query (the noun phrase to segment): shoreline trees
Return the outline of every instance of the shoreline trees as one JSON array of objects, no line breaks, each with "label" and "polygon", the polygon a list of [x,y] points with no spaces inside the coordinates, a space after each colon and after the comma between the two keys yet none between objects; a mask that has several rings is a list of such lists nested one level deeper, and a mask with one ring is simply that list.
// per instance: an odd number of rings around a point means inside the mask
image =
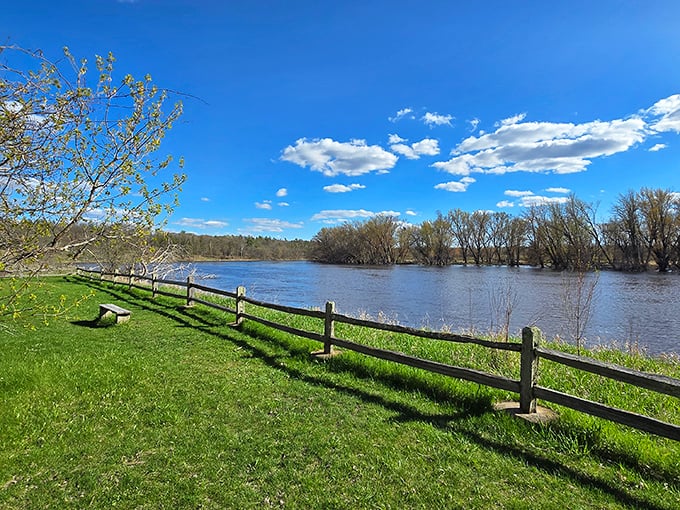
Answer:
[{"label": "shoreline trees", "polygon": [[521,215],[513,217],[504,212],[450,210],[446,215],[439,211],[435,220],[427,220],[418,225],[407,224],[392,216],[375,216],[365,221],[324,228],[312,239],[312,259],[318,262],[348,264],[376,264],[417,263],[425,265],[442,266],[458,263],[462,264],[515,266],[524,264],[561,270],[584,271],[598,269],[641,271],[654,268],[662,272],[680,268],[680,195],[669,190],[645,188],[621,194],[614,205],[611,217],[598,222],[596,207],[571,195],[563,201],[530,206]]}]

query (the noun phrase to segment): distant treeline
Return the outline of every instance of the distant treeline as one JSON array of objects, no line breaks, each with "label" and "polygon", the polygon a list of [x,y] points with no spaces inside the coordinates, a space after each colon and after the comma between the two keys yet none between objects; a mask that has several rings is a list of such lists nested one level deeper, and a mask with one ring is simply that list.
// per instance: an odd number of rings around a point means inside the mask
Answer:
[{"label": "distant treeline", "polygon": [[571,195],[563,201],[531,206],[518,216],[511,216],[504,212],[450,210],[447,214],[438,213],[436,218],[417,225],[406,224],[391,216],[376,216],[365,221],[324,228],[313,237],[312,259],[319,262],[346,264],[375,264],[416,263],[441,266],[456,263],[483,265],[528,265],[574,270],[607,269],[641,271],[653,267],[663,272],[680,266],[680,201],[677,194],[668,190],[644,188],[637,192],[631,191],[619,196],[608,219],[597,222],[596,207]]},{"label": "distant treeline", "polygon": [[220,236],[200,235],[184,232],[178,233],[166,233],[163,241],[179,247],[183,258],[190,260],[206,259],[221,260],[246,259],[263,260],[306,260],[310,258],[312,242],[303,240],[285,240],[262,236],[257,237],[237,235],[224,235]]}]

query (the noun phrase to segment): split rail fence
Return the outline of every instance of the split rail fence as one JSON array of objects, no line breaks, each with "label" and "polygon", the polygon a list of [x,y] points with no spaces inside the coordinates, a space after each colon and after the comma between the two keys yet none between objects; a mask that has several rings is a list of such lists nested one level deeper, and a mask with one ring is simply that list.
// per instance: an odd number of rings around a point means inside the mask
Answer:
[{"label": "split rail fence", "polygon": [[[318,355],[331,355],[335,346],[370,356],[519,394],[520,413],[535,414],[537,398],[673,440],[680,441],[680,426],[639,414],[609,406],[538,385],[538,363],[540,358],[680,399],[680,379],[638,371],[610,363],[540,347],[540,331],[534,327],[525,327],[522,331],[522,342],[497,342],[465,335],[421,330],[399,325],[382,323],[336,314],[334,302],[327,302],[324,311],[306,309],[264,302],[246,296],[244,287],[238,287],[235,293],[197,284],[190,275],[185,282],[133,274],[125,274],[78,268],[76,274],[122,284],[152,292],[152,296],[162,295],[186,300],[187,307],[197,303],[235,315],[234,326],[240,326],[244,320],[251,320],[275,329],[322,343],[324,348]],[[377,330],[399,333],[434,340],[475,344],[485,348],[516,352],[520,357],[520,378],[517,380],[468,368],[454,366],[401,353],[369,346],[335,336],[335,323],[342,323]],[[246,304],[295,315],[311,317],[325,321],[323,333],[308,331],[271,321],[247,312]],[[234,308],[207,300],[210,295],[234,299]],[[169,291],[167,287],[178,287],[184,289],[181,294]]]}]

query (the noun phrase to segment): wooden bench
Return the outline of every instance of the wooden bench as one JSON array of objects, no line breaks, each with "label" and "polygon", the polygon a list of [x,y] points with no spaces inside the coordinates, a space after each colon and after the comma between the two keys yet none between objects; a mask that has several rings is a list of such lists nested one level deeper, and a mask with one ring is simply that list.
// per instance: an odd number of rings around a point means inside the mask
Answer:
[{"label": "wooden bench", "polygon": [[99,318],[101,319],[112,314],[115,315],[116,320],[114,321],[117,323],[124,322],[129,320],[131,313],[130,311],[118,306],[114,304],[99,304]]}]

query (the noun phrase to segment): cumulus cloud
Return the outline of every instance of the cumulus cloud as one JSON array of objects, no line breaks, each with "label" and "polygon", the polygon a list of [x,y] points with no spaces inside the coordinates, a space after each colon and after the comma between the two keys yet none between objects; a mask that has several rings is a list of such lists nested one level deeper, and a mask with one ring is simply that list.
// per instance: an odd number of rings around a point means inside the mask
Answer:
[{"label": "cumulus cloud", "polygon": [[357,210],[323,210],[313,215],[310,221],[321,221],[327,223],[336,223],[353,220],[359,218],[371,218],[379,215],[399,217],[401,213],[394,211],[387,211],[375,212],[362,209]]},{"label": "cumulus cloud", "polygon": [[469,131],[472,132],[476,131],[478,126],[480,122],[480,119],[476,118],[471,119],[466,122],[470,125],[470,127]]},{"label": "cumulus cloud", "polygon": [[402,155],[409,159],[418,159],[423,155],[429,155],[431,156],[439,154],[440,150],[438,144],[438,140],[427,138],[409,145],[401,142],[406,142],[407,140],[402,138],[397,135],[390,135],[391,150],[398,154]]},{"label": "cumulus cloud", "polygon": [[526,113],[521,113],[514,116],[504,119],[499,122],[495,123],[495,127],[512,125],[522,121],[526,117]]},{"label": "cumulus cloud", "polygon": [[280,188],[276,193],[276,197],[282,198],[288,195],[288,190],[285,188]]},{"label": "cumulus cloud", "polygon": [[242,221],[250,225],[247,229],[239,229],[239,231],[248,233],[269,232],[280,233],[287,229],[298,229],[304,226],[304,222],[291,222],[279,219],[257,218],[247,218]]},{"label": "cumulus cloud", "polygon": [[341,193],[350,192],[359,189],[365,189],[365,186],[360,184],[349,184],[351,185],[333,184],[335,185],[324,186],[323,190],[330,193]]},{"label": "cumulus cloud", "polygon": [[256,202],[255,205],[256,208],[266,210],[271,210],[272,208],[271,201],[269,200],[265,200],[262,202]]},{"label": "cumulus cloud", "polygon": [[230,225],[226,222],[217,220],[207,220],[200,218],[190,218],[184,217],[173,224],[179,226],[186,228],[199,229],[210,229],[208,228],[217,229],[224,228]]},{"label": "cumulus cloud", "polygon": [[372,172],[386,172],[395,166],[398,159],[395,155],[376,145],[368,146],[364,140],[353,140],[349,142],[339,142],[329,138],[309,140],[303,138],[296,141],[295,146],[288,146],[283,152],[281,159],[298,165],[304,168],[308,167],[325,175],[331,177],[339,175],[357,176]]},{"label": "cumulus cloud", "polygon": [[[597,120],[581,123],[526,122],[524,113],[497,122],[495,131],[468,137],[455,148],[449,161],[437,161],[431,166],[454,175],[467,176],[473,173],[505,174],[511,172],[532,172],[565,174],[585,171],[594,159],[627,151],[650,136],[658,133],[670,131],[680,133],[680,93],[660,100],[649,108],[629,117],[607,121]],[[666,145],[657,143],[651,150],[661,150]]]},{"label": "cumulus cloud", "polygon": [[[527,190],[505,190],[503,195],[519,199],[518,205],[521,207],[528,207],[534,205],[540,205],[550,203],[564,203],[570,199],[564,196],[558,197],[551,197],[536,195],[533,191]],[[549,193],[566,194],[570,193],[570,189],[559,187],[553,187],[544,190]],[[515,202],[503,200],[495,204],[499,207],[514,207]]]},{"label": "cumulus cloud", "polygon": [[564,174],[584,171],[594,158],[610,155],[627,150],[635,144],[641,142],[646,136],[646,123],[642,118],[634,117],[627,119],[619,119],[607,122],[595,121],[581,124],[537,122],[519,122],[502,124],[496,131],[478,136],[471,136],[461,142],[454,151],[454,157],[447,161],[433,163],[433,167],[452,174],[465,176],[474,173],[504,174],[510,172],[535,172]]},{"label": "cumulus cloud", "polygon": [[520,207],[526,207],[544,205],[552,203],[565,203],[569,201],[569,198],[564,196],[556,197],[549,197],[537,195],[532,195],[528,196],[521,197],[520,202]]},{"label": "cumulus cloud", "polygon": [[459,181],[452,181],[445,183],[436,184],[435,189],[439,189],[451,192],[463,192],[467,191],[468,186],[477,181],[471,177],[464,177]]},{"label": "cumulus cloud", "polygon": [[388,120],[392,122],[396,122],[400,120],[405,117],[410,116],[408,117],[413,118],[413,115],[409,115],[414,111],[410,108],[404,108],[397,111],[396,115],[392,117],[388,117]]},{"label": "cumulus cloud", "polygon": [[659,132],[672,131],[680,134],[680,94],[675,94],[657,102],[646,112],[652,116],[661,118],[655,119],[650,127],[655,131]]},{"label": "cumulus cloud", "polygon": [[406,215],[411,216],[417,216],[417,213],[414,211],[410,210],[406,210],[405,213]]},{"label": "cumulus cloud", "polygon": [[424,116],[421,119],[425,124],[431,127],[436,126],[448,125],[451,126],[451,121],[455,118],[450,115],[443,115],[436,113],[426,112]]},{"label": "cumulus cloud", "polygon": [[666,144],[658,143],[648,149],[648,151],[652,152],[656,152],[664,149],[668,146]]},{"label": "cumulus cloud", "polygon": [[278,204],[276,204],[280,207],[288,207],[290,204],[287,202],[278,202]]},{"label": "cumulus cloud", "polygon": [[514,197],[519,197],[532,195],[535,194],[531,191],[510,190],[506,190],[503,195]]}]

